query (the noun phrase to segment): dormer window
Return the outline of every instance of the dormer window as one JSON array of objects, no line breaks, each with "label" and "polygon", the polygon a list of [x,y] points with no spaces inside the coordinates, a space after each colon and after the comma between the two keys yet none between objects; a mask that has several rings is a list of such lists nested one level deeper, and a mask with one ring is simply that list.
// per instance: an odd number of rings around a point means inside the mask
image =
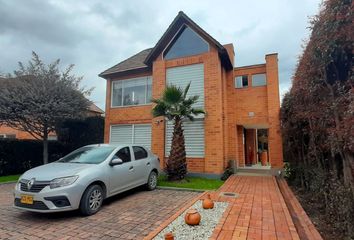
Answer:
[{"label": "dormer window", "polygon": [[183,26],[179,32],[174,38],[167,48],[164,51],[163,56],[166,60],[184,57],[188,56],[197,55],[209,51],[209,44],[201,37],[197,33],[187,26]]}]

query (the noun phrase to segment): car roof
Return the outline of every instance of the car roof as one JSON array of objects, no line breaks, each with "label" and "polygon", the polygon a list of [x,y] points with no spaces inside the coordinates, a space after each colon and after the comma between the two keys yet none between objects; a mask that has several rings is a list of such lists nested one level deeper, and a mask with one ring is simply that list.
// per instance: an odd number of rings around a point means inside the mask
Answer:
[{"label": "car roof", "polygon": [[142,145],[138,144],[115,144],[99,143],[101,144],[96,144],[86,145],[89,146],[104,147],[116,147],[114,148],[126,147],[131,146],[129,147],[136,146],[140,146],[145,148],[147,148]]}]

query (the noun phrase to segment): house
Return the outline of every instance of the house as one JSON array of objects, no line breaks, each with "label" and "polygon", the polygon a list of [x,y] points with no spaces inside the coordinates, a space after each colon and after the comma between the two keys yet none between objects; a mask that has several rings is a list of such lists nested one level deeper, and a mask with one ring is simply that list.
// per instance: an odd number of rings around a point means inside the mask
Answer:
[{"label": "house", "polygon": [[[205,108],[206,116],[200,116],[193,122],[187,121],[183,123],[185,137],[188,171],[194,173],[200,173],[212,175],[220,175],[227,166],[229,160],[234,160],[238,167],[262,168],[271,169],[275,171],[283,167],[282,141],[280,131],[279,112],[280,108],[278,70],[278,57],[276,53],[265,55],[265,63],[248,66],[237,66],[235,57],[233,44],[222,45],[194,22],[183,12],[179,12],[162,37],[153,48],[146,49],[102,72],[99,76],[105,79],[107,84],[106,99],[105,132],[105,142],[116,143],[130,143],[143,144],[149,148],[163,160],[167,157],[170,149],[173,123],[167,121],[162,118],[153,118],[151,111],[153,107],[150,99],[160,97],[166,85],[173,84],[183,88],[191,81],[189,95],[200,95],[199,100],[195,107]],[[260,165],[262,159],[264,167]],[[164,167],[164,160],[160,165]]]},{"label": "house", "polygon": [[[32,135],[27,132],[15,129],[5,125],[0,125],[0,139],[9,139],[7,138],[14,139],[35,139]],[[89,117],[100,116],[104,116],[104,111],[97,106],[92,102],[91,103],[86,112],[86,116]],[[51,132],[50,134],[49,132],[48,140],[57,140],[57,136],[55,132]]]}]

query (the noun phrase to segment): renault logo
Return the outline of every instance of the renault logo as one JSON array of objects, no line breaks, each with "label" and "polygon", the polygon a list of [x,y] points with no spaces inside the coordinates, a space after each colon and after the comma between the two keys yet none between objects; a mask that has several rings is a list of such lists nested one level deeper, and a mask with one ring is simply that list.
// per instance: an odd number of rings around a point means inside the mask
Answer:
[{"label": "renault logo", "polygon": [[33,178],[27,182],[27,189],[30,190],[33,185],[35,181],[35,178]]}]

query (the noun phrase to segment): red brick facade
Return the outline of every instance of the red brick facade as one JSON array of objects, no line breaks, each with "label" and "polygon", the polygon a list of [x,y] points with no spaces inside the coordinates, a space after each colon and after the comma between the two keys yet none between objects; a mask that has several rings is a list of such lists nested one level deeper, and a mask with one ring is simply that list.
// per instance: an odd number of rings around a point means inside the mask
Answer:
[{"label": "red brick facade", "polygon": [[[161,118],[157,119],[152,117],[151,111],[153,104],[139,106],[111,108],[111,88],[113,80],[125,79],[140,76],[152,75],[152,95],[154,99],[160,97],[166,85],[166,69],[174,67],[202,63],[204,67],[204,105],[206,113],[205,118],[205,158],[188,158],[188,170],[192,172],[216,174],[222,173],[226,167],[229,160],[235,160],[239,166],[244,166],[245,160],[243,137],[243,127],[253,129],[261,127],[269,129],[269,162],[272,167],[282,168],[282,153],[279,116],[280,103],[279,98],[278,63],[277,53],[265,56],[265,64],[242,67],[236,67],[232,70],[227,70],[223,65],[217,48],[210,43],[210,49],[207,53],[170,60],[164,60],[161,54],[154,60],[150,69],[144,73],[107,78],[105,137],[105,142],[110,142],[110,126],[114,124],[129,123],[151,123],[152,132],[151,141],[151,147],[153,152],[158,155],[160,159],[165,159],[165,121],[160,122]],[[248,87],[239,89],[235,87],[235,77],[241,75],[248,75],[262,73],[266,74],[267,80],[266,86],[252,87],[252,82]],[[227,50],[230,61],[234,63],[234,53],[232,44],[222,46]],[[256,150],[253,145],[254,155],[256,155]]]}]

